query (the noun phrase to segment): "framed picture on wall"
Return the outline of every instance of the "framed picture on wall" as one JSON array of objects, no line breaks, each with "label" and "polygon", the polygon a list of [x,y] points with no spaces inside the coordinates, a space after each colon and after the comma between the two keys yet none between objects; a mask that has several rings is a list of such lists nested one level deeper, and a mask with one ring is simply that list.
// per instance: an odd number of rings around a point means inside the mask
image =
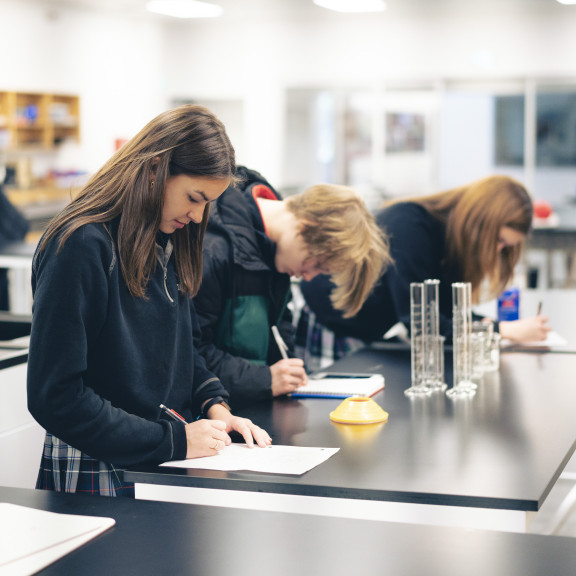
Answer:
[{"label": "framed picture on wall", "polygon": [[426,143],[426,119],[424,114],[417,113],[395,112],[387,112],[385,116],[385,153],[424,152]]}]

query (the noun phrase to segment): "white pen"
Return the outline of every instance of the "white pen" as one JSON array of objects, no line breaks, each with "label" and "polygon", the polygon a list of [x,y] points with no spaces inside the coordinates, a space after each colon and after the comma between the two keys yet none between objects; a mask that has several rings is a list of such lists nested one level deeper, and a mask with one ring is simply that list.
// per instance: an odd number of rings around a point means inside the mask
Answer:
[{"label": "white pen", "polygon": [[276,343],[281,354],[283,359],[288,359],[287,349],[288,349],[279,332],[277,326],[272,326],[271,329]]}]

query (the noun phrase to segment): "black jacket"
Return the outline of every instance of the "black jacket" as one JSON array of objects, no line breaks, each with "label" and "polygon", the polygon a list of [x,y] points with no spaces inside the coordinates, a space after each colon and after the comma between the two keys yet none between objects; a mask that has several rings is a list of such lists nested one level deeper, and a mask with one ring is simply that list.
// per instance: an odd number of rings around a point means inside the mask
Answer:
[{"label": "black jacket", "polygon": [[193,335],[197,321],[191,298],[178,293],[174,261],[170,256],[171,242],[165,249],[156,245],[158,261],[146,288],[147,299],[133,297],[128,290],[118,263],[116,225],[88,224],[75,231],[58,253],[55,240],[34,256],[32,277],[34,298],[28,369],[28,403],[30,412],[44,428],[68,444],[96,459],[113,464],[129,465],[185,458],[187,446],[184,425],[165,418],[159,407],[161,403],[177,411],[191,422],[200,412],[201,403],[210,398],[228,395],[216,377],[207,370],[204,360],[194,348]]},{"label": "black jacket", "polygon": [[243,178],[241,184],[227,189],[218,200],[211,205],[211,212],[203,250],[204,265],[202,286],[195,300],[201,328],[200,350],[206,359],[208,368],[214,372],[229,391],[232,406],[236,407],[255,401],[271,398],[271,375],[269,366],[282,358],[271,334],[270,326],[277,325],[289,348],[293,348],[293,328],[287,304],[290,298],[290,280],[288,275],[278,273],[274,267],[275,245],[268,239],[253,193],[280,200],[280,196],[260,174],[240,166],[237,174]]}]

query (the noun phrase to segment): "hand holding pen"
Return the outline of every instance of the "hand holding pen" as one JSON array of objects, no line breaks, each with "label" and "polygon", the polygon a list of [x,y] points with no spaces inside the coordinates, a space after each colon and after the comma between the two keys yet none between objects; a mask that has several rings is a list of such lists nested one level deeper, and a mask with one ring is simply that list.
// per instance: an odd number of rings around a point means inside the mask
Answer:
[{"label": "hand holding pen", "polygon": [[270,366],[272,380],[271,385],[273,396],[277,396],[289,394],[308,382],[308,377],[305,371],[303,359],[295,358],[289,358],[288,353],[288,347],[281,336],[277,326],[272,326],[271,331],[282,358],[283,359]]},{"label": "hand holding pen", "polygon": [[161,410],[172,419],[185,425],[188,449],[187,450],[187,458],[192,458],[197,457],[214,455],[231,442],[230,438],[225,430],[226,426],[225,422],[217,420],[198,420],[193,423],[189,424],[179,413],[172,409],[160,404]]},{"label": "hand holding pen", "polygon": [[548,323],[548,317],[542,315],[542,300],[538,304],[536,316],[522,318],[512,321],[499,321],[499,330],[502,337],[513,342],[540,342],[546,340],[551,329]]},{"label": "hand holding pen", "polygon": [[255,443],[261,447],[269,446],[272,441],[268,433],[263,429],[254,424],[251,420],[232,415],[228,409],[215,405],[222,409],[217,415],[217,419],[201,419],[189,424],[177,411],[160,404],[161,410],[172,419],[185,425],[187,448],[186,459],[215,455],[231,443],[231,439],[228,433],[233,431],[237,432],[242,436],[249,447],[253,447]]}]

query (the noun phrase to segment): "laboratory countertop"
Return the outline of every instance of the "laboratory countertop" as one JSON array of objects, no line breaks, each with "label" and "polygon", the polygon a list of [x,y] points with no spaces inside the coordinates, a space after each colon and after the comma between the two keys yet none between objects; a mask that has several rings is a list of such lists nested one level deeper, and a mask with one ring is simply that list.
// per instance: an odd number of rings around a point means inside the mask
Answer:
[{"label": "laboratory countertop", "polygon": [[[373,398],[390,415],[386,423],[367,426],[338,425],[330,421],[329,415],[342,401],[337,399],[279,399],[236,411],[270,432],[276,445],[339,447],[339,451],[326,462],[301,476],[152,467],[130,469],[125,472],[126,481],[163,485],[214,488],[287,494],[524,511],[537,511],[572,454],[576,443],[576,423],[568,407],[576,401],[573,375],[576,370],[576,354],[506,352],[502,354],[500,371],[487,374],[473,397],[453,400],[438,392],[426,398],[408,399],[403,391],[410,386],[410,350],[381,350],[374,347],[363,349],[335,364],[332,369],[337,372],[377,372],[384,375],[387,387]],[[452,354],[446,353],[446,382],[452,386]]]},{"label": "laboratory countertop", "polygon": [[240,510],[221,507],[191,505],[49,492],[0,487],[0,501],[58,513],[110,517],[116,521],[115,526],[38,573],[44,576],[68,574],[123,576],[154,574],[178,575],[261,576],[273,574],[279,576],[330,574],[336,576],[347,576],[359,572],[366,576],[386,574],[408,576],[539,576],[546,574],[573,576],[576,563],[576,540],[570,538],[439,527],[272,512]]}]

